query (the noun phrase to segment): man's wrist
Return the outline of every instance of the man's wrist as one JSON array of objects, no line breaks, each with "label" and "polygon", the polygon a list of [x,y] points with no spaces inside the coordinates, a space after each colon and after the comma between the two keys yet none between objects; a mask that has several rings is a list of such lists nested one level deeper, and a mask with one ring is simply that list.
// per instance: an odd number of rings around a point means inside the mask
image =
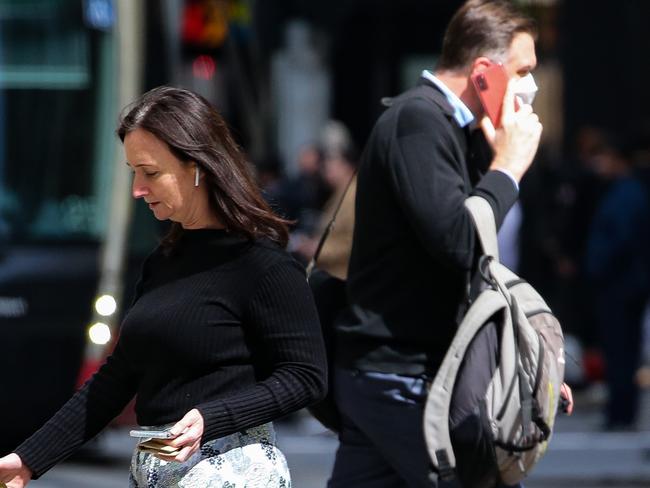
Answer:
[{"label": "man's wrist", "polygon": [[512,171],[502,167],[494,167],[494,166],[490,168],[492,170],[501,172],[509,177],[517,191],[519,191],[519,182]]}]

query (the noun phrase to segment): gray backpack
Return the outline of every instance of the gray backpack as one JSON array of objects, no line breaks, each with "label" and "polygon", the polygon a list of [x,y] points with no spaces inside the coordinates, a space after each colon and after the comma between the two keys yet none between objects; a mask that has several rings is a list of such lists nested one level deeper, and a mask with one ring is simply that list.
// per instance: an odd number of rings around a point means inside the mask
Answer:
[{"label": "gray backpack", "polygon": [[514,484],[522,480],[544,453],[548,444],[558,406],[564,373],[564,341],[560,325],[540,295],[526,282],[499,263],[495,220],[491,207],[484,198],[472,196],[464,204],[472,216],[484,253],[480,259],[474,284],[479,283],[478,291],[460,325],[430,389],[424,412],[424,434],[434,469],[443,480],[458,479],[464,488],[494,487],[498,482]]}]

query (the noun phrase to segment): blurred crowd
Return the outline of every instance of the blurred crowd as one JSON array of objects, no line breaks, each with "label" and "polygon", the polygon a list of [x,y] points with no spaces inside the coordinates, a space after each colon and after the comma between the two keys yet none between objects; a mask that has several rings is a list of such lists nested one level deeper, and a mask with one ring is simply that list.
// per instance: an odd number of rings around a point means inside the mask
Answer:
[{"label": "blurred crowd", "polygon": [[[622,135],[609,133],[597,127],[585,126],[578,130],[566,158],[560,158],[542,147],[532,169],[522,182],[519,202],[511,211],[500,233],[502,260],[535,286],[547,300],[562,323],[567,339],[568,379],[578,387],[604,382],[609,393],[604,412],[604,429],[633,429],[638,415],[640,389],[650,386],[650,335],[647,330],[646,306],[650,295],[650,131]],[[267,161],[259,165],[259,178],[269,202],[281,213],[293,221],[289,249],[305,265],[315,252],[319,239],[350,182],[332,234],[328,239],[318,264],[342,279],[346,277],[354,220],[355,170],[359,154],[345,125],[337,121],[328,121],[318,139],[301,147],[297,160],[298,174],[290,178],[283,174],[281,161]]]},{"label": "blurred crowd", "polygon": [[341,201],[341,206],[336,218],[336,223],[327,239],[319,258],[319,266],[341,279],[345,279],[351,246],[354,221],[354,208],[355,188],[354,179],[358,156],[355,146],[348,130],[341,122],[332,120],[325,124],[318,140],[304,145],[298,153],[297,167],[299,172],[293,177],[287,177],[281,173],[279,164],[273,163],[260,166],[259,176],[265,194],[272,206],[281,214],[293,221],[289,246],[289,250],[305,265],[314,255],[319,241]]}]

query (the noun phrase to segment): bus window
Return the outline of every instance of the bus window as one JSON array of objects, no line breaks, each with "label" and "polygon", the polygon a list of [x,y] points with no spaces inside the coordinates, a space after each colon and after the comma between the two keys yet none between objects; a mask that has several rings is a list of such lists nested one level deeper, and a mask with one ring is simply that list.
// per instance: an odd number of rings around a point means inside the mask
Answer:
[{"label": "bus window", "polygon": [[110,194],[115,142],[114,127],[118,116],[115,89],[114,32],[93,29],[84,24],[81,0],[0,0],[0,341],[4,353],[0,356],[1,384],[4,394],[0,396],[0,418],[17,418],[22,420],[6,427],[0,440],[0,455],[12,448],[45,420],[73,393],[82,359],[87,327],[98,278],[98,249],[107,232],[107,208]]},{"label": "bus window", "polygon": [[101,218],[107,200],[105,176],[111,174],[100,168],[111,163],[111,153],[98,157],[96,151],[98,139],[112,136],[111,132],[99,137],[97,130],[108,128],[101,122],[108,114],[100,110],[111,95],[102,86],[102,55],[107,56],[100,34],[89,31],[82,24],[79,2],[67,0],[15,1],[1,0],[0,5],[0,119],[4,120],[0,138],[0,232],[5,241],[30,242],[53,240],[98,240],[105,231],[105,219]]}]

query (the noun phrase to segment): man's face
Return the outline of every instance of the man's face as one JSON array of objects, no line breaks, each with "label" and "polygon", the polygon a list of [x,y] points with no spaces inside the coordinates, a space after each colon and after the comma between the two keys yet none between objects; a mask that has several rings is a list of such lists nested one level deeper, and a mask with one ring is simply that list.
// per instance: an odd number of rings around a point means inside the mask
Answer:
[{"label": "man's face", "polygon": [[[536,66],[537,62],[533,37],[527,33],[518,33],[513,38],[506,54],[506,58],[503,64],[507,75],[509,79],[521,79],[530,73]],[[461,94],[461,98],[476,117],[480,119],[484,114],[484,110],[477,94],[469,80],[471,76],[484,71],[492,64],[498,61],[483,56],[474,60],[471,71],[467,80],[467,89]]]},{"label": "man's face", "polygon": [[535,46],[533,38],[529,33],[519,33],[514,36],[507,54],[507,59],[504,66],[509,78],[521,78],[525,76],[535,68],[537,63],[535,52]]}]

